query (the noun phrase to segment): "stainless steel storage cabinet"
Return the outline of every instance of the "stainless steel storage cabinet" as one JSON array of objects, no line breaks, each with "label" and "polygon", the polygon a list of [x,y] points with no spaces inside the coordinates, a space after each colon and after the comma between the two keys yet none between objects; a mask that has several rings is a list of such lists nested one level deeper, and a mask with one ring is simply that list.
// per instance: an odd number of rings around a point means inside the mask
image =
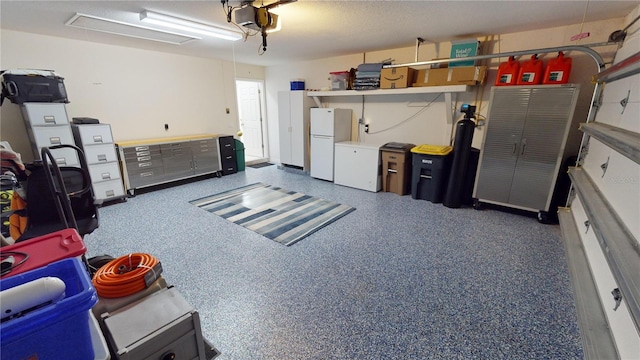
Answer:
[{"label": "stainless steel storage cabinet", "polygon": [[565,146],[578,96],[579,85],[569,84],[567,85],[555,85],[496,87],[492,88],[486,128],[473,195],[475,208],[480,207],[482,202],[490,203],[530,211],[538,212],[541,221],[549,210],[557,176],[561,165]]},{"label": "stainless steel storage cabinet", "polygon": [[125,188],[128,193],[134,195],[135,189],[147,187],[207,174],[220,174],[220,160],[217,135],[196,135],[182,137],[133,141],[118,142],[119,158],[121,162]]}]

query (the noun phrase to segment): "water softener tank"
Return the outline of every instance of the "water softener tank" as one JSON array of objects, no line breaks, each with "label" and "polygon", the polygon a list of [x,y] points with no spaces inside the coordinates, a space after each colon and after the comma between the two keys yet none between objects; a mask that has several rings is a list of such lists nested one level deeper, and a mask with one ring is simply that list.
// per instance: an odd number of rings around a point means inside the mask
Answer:
[{"label": "water softener tank", "polygon": [[445,197],[443,201],[443,205],[450,208],[459,208],[462,204],[464,196],[465,180],[467,177],[469,159],[471,152],[471,147],[476,123],[467,116],[465,118],[457,122],[456,129],[456,133],[453,150],[453,159]]}]

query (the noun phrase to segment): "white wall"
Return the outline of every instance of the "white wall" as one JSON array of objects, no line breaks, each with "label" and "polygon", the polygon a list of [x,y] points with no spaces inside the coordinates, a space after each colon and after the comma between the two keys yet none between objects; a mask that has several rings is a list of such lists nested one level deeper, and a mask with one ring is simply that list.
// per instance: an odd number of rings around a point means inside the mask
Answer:
[{"label": "white wall", "polygon": [[[0,68],[31,68],[54,69],[64,77],[71,103],[66,106],[70,117],[86,116],[99,118],[102,122],[111,124],[116,140],[125,140],[207,133],[235,134],[237,130],[237,105],[235,95],[235,78],[265,79],[269,153],[272,161],[279,161],[277,121],[277,91],[289,90],[289,80],[303,77],[308,89],[318,89],[329,86],[329,72],[347,70],[361,63],[393,58],[397,63],[414,62],[415,47],[361,53],[265,68],[257,66],[94,43],[12,31],[1,30]],[[331,98],[323,105],[353,109],[355,119],[362,116],[370,125],[370,134],[360,134],[364,142],[382,143],[391,141],[439,144],[448,144],[453,124],[446,124],[442,96],[430,95],[393,96],[367,96],[363,97]],[[576,44],[569,41],[570,36],[580,32],[580,24],[550,29],[495,36],[493,40],[482,38],[492,53]],[[583,55],[568,53],[575,61],[570,81],[582,83],[581,101],[575,117],[582,121],[586,116],[592,91],[590,79],[596,70],[594,62]],[[0,107],[0,136],[28,153],[26,134],[17,106],[10,104]],[[462,103],[474,103],[477,97],[480,114],[486,115],[487,103],[498,63],[506,59],[496,59],[488,64],[491,69],[485,87],[476,86],[472,92],[458,95],[453,111]],[[623,18],[584,24],[583,30],[592,34],[581,43],[605,42],[610,33],[623,27]],[[450,43],[421,45],[420,61],[448,57]],[[474,147],[480,147],[484,130],[478,127],[474,136]],[[611,59],[615,48],[597,48],[607,60]],[[579,134],[575,129],[574,143],[579,143]],[[429,108],[421,112],[422,107],[430,103]],[[164,123],[169,124],[169,131],[164,130]]]},{"label": "white wall", "polygon": [[[69,117],[94,117],[111,126],[116,141],[199,134],[204,133],[235,134],[238,128],[237,106],[235,92],[235,77],[264,78],[264,68],[260,67],[202,58],[183,56],[124,47],[12,31],[2,30],[0,64],[2,69],[21,68],[52,69],[64,77],[70,103],[66,106]],[[0,136],[23,154],[27,162],[31,159],[26,134],[18,106],[6,101],[1,109]],[[165,131],[164,124],[169,124],[169,130]]]},{"label": "white wall", "polygon": [[[323,106],[353,109],[355,121],[362,116],[370,125],[370,133],[365,135],[362,128],[359,132],[360,140],[366,143],[381,144],[392,141],[419,144],[449,144],[455,124],[446,124],[444,96],[430,95],[328,97],[323,99]],[[415,62],[415,46],[296,63],[267,67],[266,71],[267,93],[267,105],[269,124],[271,160],[277,162],[279,157],[277,125],[277,91],[289,90],[289,80],[299,78],[304,79],[307,90],[330,87],[329,72],[349,70],[365,62],[376,62],[389,58],[395,59],[396,64]],[[578,42],[571,42],[570,37],[580,32],[580,24],[571,25],[543,30],[505,34],[478,38],[486,48],[484,54],[602,42],[606,42],[612,32],[623,27],[623,18],[583,24],[583,32],[590,32],[590,37]],[[579,104],[575,114],[575,123],[567,146],[577,152],[581,135],[577,129],[577,123],[586,119],[593,91],[591,77],[598,69],[594,61],[583,53],[570,52],[565,54],[573,58],[573,67],[569,82],[581,84]],[[498,64],[506,59],[497,58],[485,63],[490,69],[484,86],[475,86],[471,92],[459,94],[453,108],[458,120],[462,117],[458,110],[462,103],[476,104],[479,113],[486,116],[491,87],[495,80]],[[419,61],[449,57],[450,43],[422,44],[419,50]],[[607,61],[611,61],[616,47],[609,46],[596,48]],[[473,145],[479,149],[484,136],[483,127],[475,130]],[[545,62],[558,53],[539,55]],[[428,104],[428,109],[420,111]],[[521,61],[528,60],[526,55]]]}]

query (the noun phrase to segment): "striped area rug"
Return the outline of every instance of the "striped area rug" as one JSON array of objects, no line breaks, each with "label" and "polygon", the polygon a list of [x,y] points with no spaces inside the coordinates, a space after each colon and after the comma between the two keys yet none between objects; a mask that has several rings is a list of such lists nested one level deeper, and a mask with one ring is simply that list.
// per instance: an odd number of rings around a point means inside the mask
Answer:
[{"label": "striped area rug", "polygon": [[355,208],[300,193],[261,183],[256,183],[202,198],[190,201],[190,203],[284,245],[290,246],[312,233],[355,210]]}]

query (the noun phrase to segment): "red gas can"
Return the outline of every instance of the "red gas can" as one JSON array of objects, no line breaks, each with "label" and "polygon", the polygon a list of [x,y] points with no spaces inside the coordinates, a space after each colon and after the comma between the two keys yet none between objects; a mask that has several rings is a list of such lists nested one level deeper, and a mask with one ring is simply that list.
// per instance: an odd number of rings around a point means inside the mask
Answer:
[{"label": "red gas can", "polygon": [[500,64],[498,68],[498,72],[495,83],[496,86],[512,85],[516,85],[520,66],[520,62],[516,61],[514,56],[509,56],[508,61]]},{"label": "red gas can", "polygon": [[521,64],[520,67],[517,84],[520,85],[533,85],[540,84],[541,82],[543,71],[543,62],[537,58],[537,54],[532,55],[530,60]]},{"label": "red gas can", "polygon": [[545,68],[542,84],[563,84],[568,82],[572,64],[572,59],[569,57],[564,57],[563,52],[559,52],[557,58],[549,60]]}]

